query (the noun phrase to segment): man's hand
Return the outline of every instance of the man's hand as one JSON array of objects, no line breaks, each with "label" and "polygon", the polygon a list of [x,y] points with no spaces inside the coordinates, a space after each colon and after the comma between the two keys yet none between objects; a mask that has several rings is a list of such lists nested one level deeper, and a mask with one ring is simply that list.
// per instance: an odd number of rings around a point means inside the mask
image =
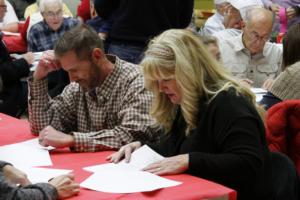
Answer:
[{"label": "man's hand", "polygon": [[148,172],[153,173],[157,175],[174,174],[178,174],[182,173],[188,169],[189,163],[189,155],[187,154],[183,154],[175,156],[166,158],[160,161],[149,165],[145,168],[143,170]]},{"label": "man's hand", "polygon": [[125,162],[130,162],[131,154],[136,150],[142,146],[141,142],[137,141],[136,141],[123,146],[116,152],[108,156],[106,159],[107,160],[114,163],[117,163],[121,161],[121,159],[125,158]]},{"label": "man's hand", "polygon": [[274,4],[274,3],[270,6],[270,10],[274,12],[275,12],[276,16],[280,15],[279,14],[279,12],[280,6],[278,4]]},{"label": "man's hand", "polygon": [[268,91],[270,90],[274,82],[274,80],[270,78],[268,79],[263,83],[262,88]]},{"label": "man's hand", "polygon": [[3,172],[5,179],[8,184],[15,185],[19,184],[23,186],[25,186],[31,184],[27,177],[27,175],[23,172],[19,170],[13,166],[9,165],[5,165],[2,170],[3,170]]},{"label": "man's hand", "polygon": [[297,13],[296,9],[292,7],[290,7],[286,9],[286,14],[288,19],[290,20],[296,17]]},{"label": "man's hand", "polygon": [[28,52],[22,55],[23,57],[29,65],[33,63],[34,61],[34,56],[32,52]]},{"label": "man's hand", "polygon": [[50,184],[56,188],[59,198],[60,199],[64,199],[78,194],[80,190],[79,191],[79,186],[78,184],[74,182],[74,176],[73,174],[69,174],[67,175],[62,175],[54,178],[48,183]]},{"label": "man's hand", "polygon": [[39,134],[39,143],[43,146],[52,146],[57,148],[61,148],[70,147],[74,145],[75,141],[73,136],[58,131],[51,126],[48,126],[42,130]]},{"label": "man's hand", "polygon": [[44,52],[33,75],[33,78],[35,81],[43,79],[51,72],[57,70],[61,68],[60,64],[59,63],[55,58],[54,52],[51,50]]}]

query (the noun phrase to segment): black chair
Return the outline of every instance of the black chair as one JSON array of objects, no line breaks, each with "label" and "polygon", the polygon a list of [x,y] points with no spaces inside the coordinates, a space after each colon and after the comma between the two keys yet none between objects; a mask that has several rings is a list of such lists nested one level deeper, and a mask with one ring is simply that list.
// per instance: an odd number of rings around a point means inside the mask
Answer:
[{"label": "black chair", "polygon": [[273,193],[273,200],[299,200],[300,196],[300,183],[298,174],[294,164],[287,156],[281,153],[277,152],[271,152],[271,161],[272,171]]}]

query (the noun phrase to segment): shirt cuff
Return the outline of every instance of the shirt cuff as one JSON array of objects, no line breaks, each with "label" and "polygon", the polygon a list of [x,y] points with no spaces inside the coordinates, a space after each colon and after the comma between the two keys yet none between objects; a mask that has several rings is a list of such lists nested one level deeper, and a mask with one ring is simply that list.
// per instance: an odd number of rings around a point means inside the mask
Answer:
[{"label": "shirt cuff", "polygon": [[75,143],[73,147],[71,147],[71,150],[77,152],[87,152],[94,151],[94,149],[92,145],[90,144],[92,143],[91,138],[88,137],[86,133],[73,132],[73,136],[74,136]]}]

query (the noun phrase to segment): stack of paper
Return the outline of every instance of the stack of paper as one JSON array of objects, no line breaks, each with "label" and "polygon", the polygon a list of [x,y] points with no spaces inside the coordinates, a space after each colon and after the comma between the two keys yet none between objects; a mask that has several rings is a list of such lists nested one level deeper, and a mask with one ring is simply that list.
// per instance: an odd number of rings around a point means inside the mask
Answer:
[{"label": "stack of paper", "polygon": [[83,169],[95,173],[80,184],[83,187],[98,191],[104,192],[119,193],[125,193],[140,192],[151,191],[162,188],[174,186],[181,184],[181,182],[179,182],[160,177],[156,175],[140,170],[144,168],[148,165],[161,160],[165,158],[158,154],[146,145],[145,145],[132,153],[130,162],[127,164],[124,160],[117,164],[112,163],[86,167]]}]

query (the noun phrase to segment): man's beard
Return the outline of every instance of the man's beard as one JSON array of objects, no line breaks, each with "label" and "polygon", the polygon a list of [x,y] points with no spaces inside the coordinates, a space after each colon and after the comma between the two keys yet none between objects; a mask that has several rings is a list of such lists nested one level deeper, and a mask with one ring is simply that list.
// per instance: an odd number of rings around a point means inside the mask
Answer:
[{"label": "man's beard", "polygon": [[88,81],[82,80],[87,84],[83,84],[83,85],[79,83],[82,89],[86,92],[92,91],[93,90],[100,85],[100,79],[99,74],[100,76],[100,71],[97,65],[92,62],[91,63],[90,80],[90,81],[86,82]]}]

